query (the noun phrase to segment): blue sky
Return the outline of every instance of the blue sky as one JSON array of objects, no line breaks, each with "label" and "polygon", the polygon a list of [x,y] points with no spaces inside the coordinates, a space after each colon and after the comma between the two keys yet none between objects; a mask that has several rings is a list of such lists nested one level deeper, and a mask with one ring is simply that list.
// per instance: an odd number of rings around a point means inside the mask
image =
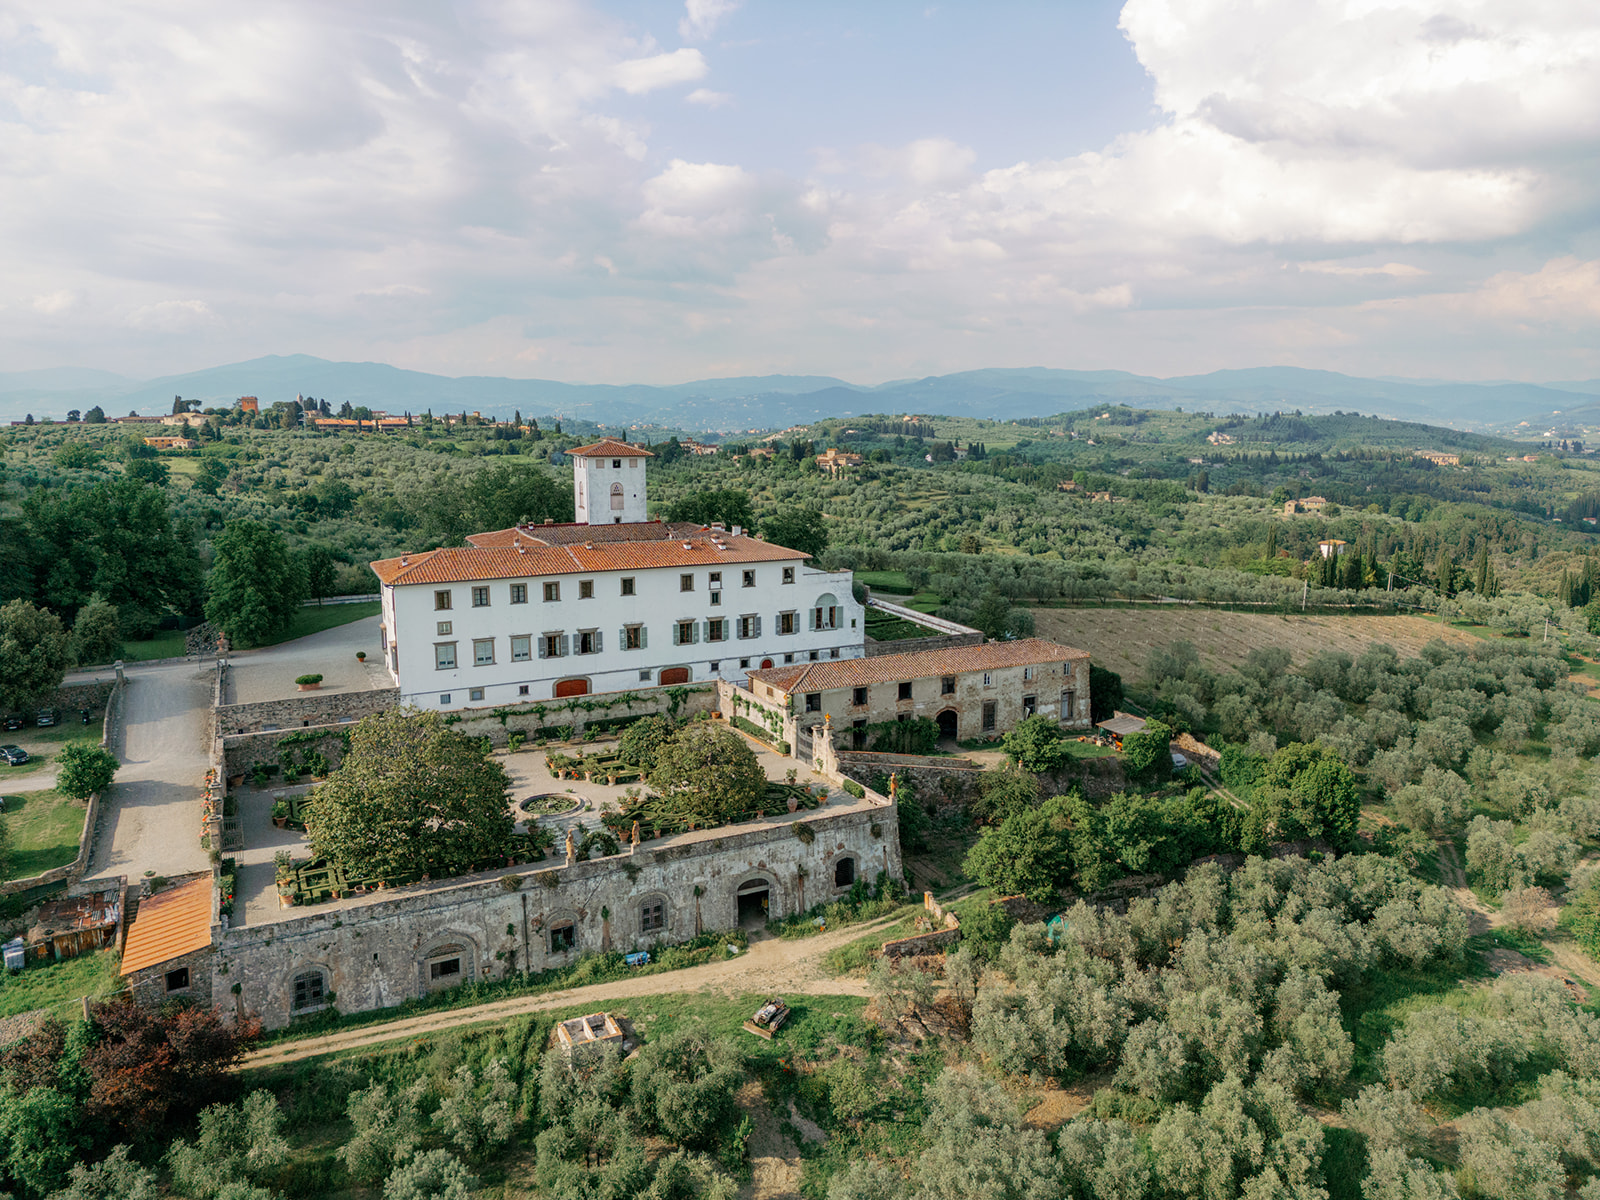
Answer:
[{"label": "blue sky", "polygon": [[606,382],[669,382],[716,375],[827,373],[867,382],[991,366],[1049,366],[1175,374],[1279,363],[1367,374],[1474,379],[1570,379],[1600,377],[1600,8],[1558,0],[1060,0],[1056,3],[773,3],[766,0],[287,0],[252,7],[177,0],[11,0],[0,16],[0,363],[12,370],[75,364],[149,376],[278,352],[383,362],[430,371]]}]

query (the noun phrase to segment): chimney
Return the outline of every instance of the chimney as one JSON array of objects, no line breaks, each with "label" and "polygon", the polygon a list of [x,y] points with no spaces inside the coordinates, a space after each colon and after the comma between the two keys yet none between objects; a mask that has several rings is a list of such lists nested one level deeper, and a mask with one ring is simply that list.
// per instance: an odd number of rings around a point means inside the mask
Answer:
[{"label": "chimney", "polygon": [[742,536],[743,532],[742,526],[738,525],[733,525],[731,532],[734,537]]},{"label": "chimney", "polygon": [[545,518],[543,523],[547,526],[551,526],[555,523],[553,518]]}]

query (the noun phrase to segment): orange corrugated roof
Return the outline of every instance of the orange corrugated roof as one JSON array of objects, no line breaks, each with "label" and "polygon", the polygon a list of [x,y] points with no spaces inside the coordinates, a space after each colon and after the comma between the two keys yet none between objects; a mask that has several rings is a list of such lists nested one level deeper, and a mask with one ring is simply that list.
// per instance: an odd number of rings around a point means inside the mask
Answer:
[{"label": "orange corrugated roof", "polygon": [[749,672],[750,679],[786,692],[827,690],[845,687],[862,687],[880,683],[1090,657],[1087,652],[1039,638],[936,650],[914,651],[862,658],[810,662]]},{"label": "orange corrugated roof", "polygon": [[654,457],[653,453],[625,442],[610,438],[606,438],[594,444],[570,449],[565,452],[570,456],[619,457]]},{"label": "orange corrugated roof", "polygon": [[211,940],[212,882],[209,876],[201,876],[191,881],[157,894],[141,902],[127,935],[120,973],[124,976],[157,964],[164,963],[209,945]]},{"label": "orange corrugated roof", "polygon": [[807,554],[748,537],[719,533],[701,533],[681,539],[562,545],[558,546],[528,545],[521,549],[503,544],[440,549],[369,564],[384,585],[433,584],[565,574],[806,559]]}]

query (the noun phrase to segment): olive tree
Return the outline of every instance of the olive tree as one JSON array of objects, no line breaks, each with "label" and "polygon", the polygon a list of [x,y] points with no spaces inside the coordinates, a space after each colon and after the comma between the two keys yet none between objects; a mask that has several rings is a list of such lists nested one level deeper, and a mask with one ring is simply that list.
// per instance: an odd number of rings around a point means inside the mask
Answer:
[{"label": "olive tree", "polygon": [[469,1065],[459,1065],[452,1078],[450,1094],[445,1097],[432,1119],[465,1157],[474,1158],[506,1142],[514,1130],[516,1122],[516,1085],[511,1079],[505,1060],[497,1058],[488,1064],[481,1079]]}]

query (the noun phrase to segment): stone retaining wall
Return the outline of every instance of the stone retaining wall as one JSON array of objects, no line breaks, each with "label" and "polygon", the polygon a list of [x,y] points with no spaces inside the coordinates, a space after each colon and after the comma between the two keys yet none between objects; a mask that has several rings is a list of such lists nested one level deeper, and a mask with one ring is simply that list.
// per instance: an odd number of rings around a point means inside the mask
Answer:
[{"label": "stone retaining wall", "polygon": [[[652,947],[738,926],[740,887],[765,883],[769,917],[788,916],[847,895],[850,885],[834,886],[839,860],[852,858],[854,879],[900,873],[897,823],[892,805],[856,803],[849,811],[714,830],[640,845],[635,852],[578,863],[524,866],[440,883],[424,883],[320,905],[290,919],[217,931],[212,994],[219,999],[238,983],[237,1013],[259,1017],[269,1029],[289,1023],[296,977],[319,971],[342,1012],[390,1006],[452,985],[569,965],[585,952]],[[646,931],[642,919],[659,904],[663,925]],[[815,835],[807,842],[795,834],[800,824]]]},{"label": "stone retaining wall", "polygon": [[266,726],[275,726],[282,730],[353,721],[395,707],[399,701],[399,688],[387,688],[354,692],[309,693],[279,700],[229,705],[218,704],[216,708],[216,732],[223,736],[255,732],[271,732]]},{"label": "stone retaining wall", "polygon": [[864,642],[865,656],[873,657],[899,653],[949,649],[984,644],[986,638],[982,632],[975,631],[966,634],[935,635],[880,641],[867,637]]},{"label": "stone retaining wall", "polygon": [[873,786],[872,781],[880,775],[896,775],[902,785],[909,783],[912,794],[924,803],[937,802],[948,804],[965,803],[974,798],[983,768],[969,759],[887,754],[871,752],[839,751],[837,757],[839,772],[866,786]]},{"label": "stone retaining wall", "polygon": [[336,769],[342,761],[345,750],[342,735],[349,731],[349,723],[306,728],[226,736],[221,739],[223,776],[229,778],[248,772],[255,764],[276,764],[282,752],[277,744],[286,737],[319,732],[326,735],[319,741],[297,741],[290,747],[298,756],[315,751],[321,752],[328,762],[331,769]]},{"label": "stone retaining wall", "polygon": [[[564,726],[572,726],[571,740],[581,740],[587,724],[627,718],[663,715],[682,723],[717,708],[717,692],[710,682],[672,687],[646,687],[634,691],[595,693],[570,700],[552,700],[504,710],[461,710],[453,728],[468,737],[489,737],[492,745],[498,748],[508,746],[510,733],[519,732],[532,736]],[[507,713],[502,720],[497,711]]]}]

